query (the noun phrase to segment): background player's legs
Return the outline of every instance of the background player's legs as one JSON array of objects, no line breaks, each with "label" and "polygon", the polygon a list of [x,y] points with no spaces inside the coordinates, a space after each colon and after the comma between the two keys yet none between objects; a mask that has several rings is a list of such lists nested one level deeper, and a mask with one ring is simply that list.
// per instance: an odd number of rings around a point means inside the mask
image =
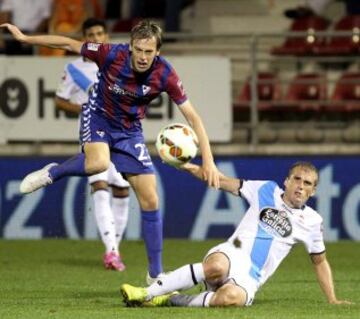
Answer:
[{"label": "background player's legs", "polygon": [[112,186],[112,208],[115,225],[115,236],[117,247],[119,247],[127,224],[128,219],[129,207],[129,187],[120,187]]},{"label": "background player's legs", "polygon": [[145,174],[133,175],[127,174],[127,178],[134,191],[135,192],[141,208],[142,228],[142,233],[146,247],[148,259],[148,268],[149,274],[152,278],[156,278],[163,271],[162,266],[163,229],[162,220],[158,205],[158,197],[156,187],[156,179],[154,174]]},{"label": "background player's legs", "polygon": [[[106,269],[112,269],[120,271],[124,270],[125,266],[122,262],[120,258],[116,238],[115,223],[113,214],[111,206],[111,194],[108,188],[107,182],[103,180],[99,180],[91,183],[93,202],[94,212],[99,232],[103,243],[105,247],[105,252],[103,260]],[[93,176],[89,178],[93,178]]]}]

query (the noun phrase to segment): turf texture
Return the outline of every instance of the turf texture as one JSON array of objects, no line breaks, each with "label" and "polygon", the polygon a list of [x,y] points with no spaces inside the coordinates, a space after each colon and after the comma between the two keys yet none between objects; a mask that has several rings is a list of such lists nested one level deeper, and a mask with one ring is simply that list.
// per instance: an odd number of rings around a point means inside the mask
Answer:
[{"label": "turf texture", "polygon": [[[296,247],[274,275],[257,294],[253,306],[244,309],[232,308],[124,308],[119,292],[120,285],[126,282],[136,285],[145,285],[146,264],[144,247],[142,242],[131,241],[122,243],[122,252],[127,267],[126,271],[120,273],[104,270],[102,263],[102,244],[98,241],[47,240],[36,241],[0,240],[0,319],[15,318],[125,318],[154,318],[158,319],[167,318],[201,319],[210,318],[253,318],[258,319],[327,318],[360,318],[360,242],[345,241],[327,244],[327,255],[332,267],[338,298],[354,301],[355,305],[328,305],[320,290],[308,256],[302,246]],[[166,240],[164,247],[164,265],[168,271],[188,263],[200,261],[208,249],[221,241],[215,240],[193,242],[184,240]],[[190,293],[198,292],[203,288],[195,287]]]}]

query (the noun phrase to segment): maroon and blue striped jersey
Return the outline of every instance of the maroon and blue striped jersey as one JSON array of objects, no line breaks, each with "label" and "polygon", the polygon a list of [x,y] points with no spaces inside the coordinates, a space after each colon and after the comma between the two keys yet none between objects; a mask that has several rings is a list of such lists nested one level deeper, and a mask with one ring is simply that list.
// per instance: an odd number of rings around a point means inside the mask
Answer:
[{"label": "maroon and blue striped jersey", "polygon": [[94,86],[89,98],[89,107],[99,115],[103,117],[113,126],[128,129],[141,130],[141,125],[140,120],[145,117],[148,106],[151,101],[159,96],[162,92],[166,92],[178,106],[188,100],[180,80],[173,67],[161,56],[156,57],[150,69],[143,73],[135,72],[131,67],[131,54],[128,44],[102,44],[86,42],[82,45],[81,55],[95,62],[99,68],[98,81]]}]

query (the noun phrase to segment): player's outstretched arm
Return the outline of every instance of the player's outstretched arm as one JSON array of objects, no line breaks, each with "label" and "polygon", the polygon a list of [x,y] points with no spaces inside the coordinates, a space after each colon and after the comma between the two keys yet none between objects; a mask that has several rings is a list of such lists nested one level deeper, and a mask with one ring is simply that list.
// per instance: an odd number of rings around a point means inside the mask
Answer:
[{"label": "player's outstretched arm", "polygon": [[73,103],[69,101],[56,96],[55,99],[55,105],[57,109],[62,110],[66,112],[68,112],[72,114],[76,114],[77,115],[81,113],[81,105]]},{"label": "player's outstretched arm", "polygon": [[54,35],[45,35],[29,36],[22,33],[18,27],[9,23],[5,23],[0,25],[1,28],[6,28],[12,35],[17,41],[33,45],[47,46],[48,47],[61,49],[77,53],[80,53],[83,42],[72,39],[67,37]]},{"label": "player's outstretched arm", "polygon": [[205,181],[207,181],[208,185],[212,187],[219,188],[219,172],[214,162],[213,156],[211,150],[209,140],[202,121],[200,117],[196,111],[188,99],[184,104],[181,105],[180,109],[187,121],[194,130],[199,140],[199,145],[202,156],[202,173]]},{"label": "player's outstretched arm", "polygon": [[[237,195],[239,194],[239,189],[241,184],[241,180],[234,178],[229,177],[219,172],[219,179],[220,189],[234,194]],[[188,172],[197,178],[203,181],[206,181],[204,177],[203,170],[204,169],[200,166],[192,163],[187,163],[180,166],[180,169],[184,170]]]},{"label": "player's outstretched arm", "polygon": [[345,300],[338,300],[335,293],[334,285],[331,268],[327,260],[325,252],[321,254],[311,255],[311,258],[318,281],[321,288],[326,297],[328,302],[332,304],[352,304],[352,302]]}]

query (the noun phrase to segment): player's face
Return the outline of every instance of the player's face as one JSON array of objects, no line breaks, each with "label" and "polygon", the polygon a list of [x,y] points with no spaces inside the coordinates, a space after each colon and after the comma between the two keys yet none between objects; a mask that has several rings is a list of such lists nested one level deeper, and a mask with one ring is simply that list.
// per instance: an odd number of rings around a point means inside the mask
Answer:
[{"label": "player's face", "polygon": [[293,208],[300,208],[306,203],[310,196],[314,195],[316,188],[317,176],[316,172],[306,168],[300,166],[294,168],[290,176],[286,178],[284,185],[285,185],[285,190],[283,198],[286,204]]},{"label": "player's face", "polygon": [[107,42],[108,38],[108,35],[102,26],[98,25],[99,26],[94,26],[89,28],[86,30],[85,31],[85,40],[89,42],[102,43]]},{"label": "player's face", "polygon": [[132,53],[131,60],[133,70],[137,72],[145,72],[149,70],[156,56],[159,55],[159,50],[157,50],[157,44],[156,39],[157,38],[153,37],[148,39],[134,39],[130,45],[130,49]]}]

